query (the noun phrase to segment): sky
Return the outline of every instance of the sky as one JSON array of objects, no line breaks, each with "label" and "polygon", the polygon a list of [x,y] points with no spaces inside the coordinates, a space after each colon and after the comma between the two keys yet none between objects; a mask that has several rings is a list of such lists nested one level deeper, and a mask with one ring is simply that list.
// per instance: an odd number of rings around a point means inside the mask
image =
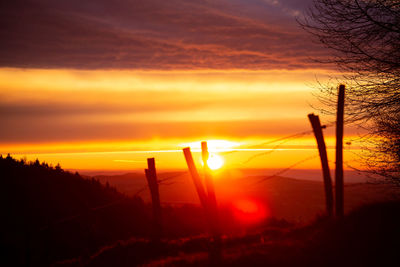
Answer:
[{"label": "sky", "polygon": [[[337,74],[333,68],[316,62],[328,58],[330,53],[299,27],[296,18],[300,18],[312,1],[278,0],[114,0],[59,1],[45,0],[13,0],[0,4],[0,123],[0,153],[42,160],[70,169],[94,169],[126,170],[145,168],[146,157],[156,157],[157,166],[165,169],[184,168],[185,164],[181,149],[189,144],[195,152],[200,140],[225,140],[211,142],[216,150],[238,150],[225,158],[227,166],[244,168],[283,168],[315,154],[315,142],[311,133],[280,145],[274,153],[265,153],[276,146],[273,140],[311,130],[306,114],[319,111],[312,107],[318,104],[315,97],[317,81],[324,82]],[[330,157],[333,158],[333,127],[326,131]],[[298,168],[319,168],[318,158],[302,164]],[[349,140],[357,134],[352,130],[346,129]],[[332,117],[322,117],[326,124]]]}]

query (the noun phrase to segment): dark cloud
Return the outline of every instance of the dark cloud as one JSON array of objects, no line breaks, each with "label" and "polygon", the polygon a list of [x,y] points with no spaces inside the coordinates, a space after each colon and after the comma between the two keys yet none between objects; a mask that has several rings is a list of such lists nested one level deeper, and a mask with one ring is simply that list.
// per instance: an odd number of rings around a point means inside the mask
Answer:
[{"label": "dark cloud", "polygon": [[233,1],[221,0],[171,0],[167,1],[157,0],[84,0],[55,1],[51,0],[15,0],[1,2],[0,19],[0,67],[65,68],[90,69],[199,69],[203,68],[224,69],[238,68],[251,69],[262,69],[283,68],[292,69],[316,67],[308,58],[313,57],[325,57],[325,52],[318,46],[310,42],[309,37],[299,29],[294,19],[294,11],[299,11],[303,6],[296,1],[271,1],[253,0],[249,1],[237,0]]},{"label": "dark cloud", "polygon": [[[2,100],[0,95],[0,123],[3,119],[12,120],[28,119],[32,121],[39,121],[44,118],[61,118],[72,117],[79,121],[79,116],[96,115],[117,116],[121,115],[155,113],[182,112],[193,112],[212,109],[222,111],[240,109],[244,111],[248,111],[253,109],[266,110],[281,110],[284,98],[285,110],[296,110],[304,108],[305,102],[300,100],[304,97],[304,92],[283,92],[279,94],[261,93],[256,93],[238,94],[234,95],[223,92],[209,92],[201,93],[170,91],[163,92],[157,91],[137,91],[129,92],[99,92],[93,98],[93,94],[86,91],[73,92],[74,97],[68,97],[72,92],[59,93],[58,97],[52,100],[48,99],[18,99],[6,101]],[[84,101],[79,101],[79,98],[84,99]],[[47,93],[47,95],[55,95],[53,94]],[[87,98],[92,96],[92,100]]]},{"label": "dark cloud", "polygon": [[243,137],[257,136],[273,135],[286,135],[304,129],[308,130],[309,126],[307,120],[301,121],[297,119],[287,120],[288,123],[283,127],[280,120],[246,121],[224,121],[212,122],[208,121],[198,122],[154,122],[150,123],[136,122],[132,123],[104,122],[89,123],[80,121],[67,122],[61,120],[57,121],[45,119],[41,120],[31,120],[27,117],[22,120],[12,120],[5,118],[1,121],[9,126],[0,131],[0,141],[10,143],[17,143],[26,139],[26,133],[30,135],[30,143],[50,142],[98,141],[115,140],[147,139],[156,137],[167,138],[200,138],[205,136],[224,137],[228,136]]},{"label": "dark cloud", "polygon": [[132,101],[129,103],[124,102],[120,103],[77,103],[62,101],[48,101],[37,101],[28,103],[2,102],[0,100],[0,121],[5,117],[17,120],[27,118],[31,120],[39,120],[42,118],[51,118],[58,117],[63,118],[67,116],[94,115],[112,115],[112,116],[124,114],[141,113],[153,112],[190,111],[210,106],[214,101],[199,100],[188,103],[183,102],[178,105],[169,105],[164,102],[146,102],[142,101],[139,103]]},{"label": "dark cloud", "polygon": [[[89,123],[77,120],[75,121],[64,121],[60,120],[56,121],[48,119],[38,120],[30,120],[28,117],[21,120],[13,120],[5,118],[0,121],[9,125],[0,131],[0,140],[6,144],[19,143],[23,140],[26,141],[26,134],[30,135],[29,143],[73,142],[92,141],[106,141],[160,138],[184,138],[201,139],[205,136],[217,138],[231,137],[240,138],[290,135],[296,133],[310,130],[308,119],[300,120],[297,118],[286,118],[283,125],[281,119],[273,119],[242,121],[209,121],[187,122],[153,122],[149,123],[141,122],[95,122]],[[359,133],[355,128],[346,128],[346,134],[355,135]],[[334,127],[327,129],[326,136],[334,136]]]}]

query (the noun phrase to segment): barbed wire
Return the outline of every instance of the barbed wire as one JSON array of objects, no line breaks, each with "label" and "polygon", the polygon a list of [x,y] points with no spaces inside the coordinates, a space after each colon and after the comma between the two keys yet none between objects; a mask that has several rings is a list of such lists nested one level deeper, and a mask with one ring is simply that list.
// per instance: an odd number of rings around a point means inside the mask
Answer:
[{"label": "barbed wire", "polygon": [[243,162],[240,164],[243,165],[249,163],[251,161],[256,158],[270,154],[274,152],[281,146],[285,143],[289,141],[290,140],[287,140],[275,146],[268,151],[259,153],[251,156],[248,158]]},{"label": "barbed wire", "polygon": [[[243,165],[248,163],[254,159],[260,157],[260,156],[264,156],[270,154],[274,152],[281,146],[291,140],[299,138],[305,135],[313,132],[312,130],[310,131],[306,131],[292,135],[288,136],[284,138],[276,139],[282,142],[278,144],[271,148],[269,151],[263,152],[250,156],[248,159],[241,163]],[[264,145],[272,143],[273,142],[266,142],[268,143],[264,143]]]},{"label": "barbed wire", "polygon": [[[289,141],[289,140],[298,138],[305,135],[313,132],[311,129],[311,131],[307,131],[301,132],[287,136],[279,138],[266,142],[265,142],[247,147],[249,149],[255,148],[259,148],[263,146],[273,144],[278,142],[282,142],[271,149],[275,149],[279,146]],[[234,150],[219,153],[219,154],[224,155],[234,153],[242,151],[240,150],[236,150],[232,149]]]},{"label": "barbed wire", "polygon": [[42,227],[38,229],[38,232],[44,231],[56,225],[71,221],[73,221],[73,220],[88,214],[88,212],[97,211],[107,208],[111,207],[125,200],[125,201],[129,199],[129,198],[124,197],[124,198],[119,199],[105,204],[90,208],[87,208],[87,211],[72,215],[55,221],[48,225]]},{"label": "barbed wire", "polygon": [[[166,181],[182,176],[187,175],[187,172],[183,172],[176,174],[167,177],[161,178],[163,179],[158,179],[158,185],[171,185],[175,183],[165,183]],[[143,186],[134,194],[133,195],[134,197],[139,196],[139,194],[143,192],[148,190],[149,189],[147,184]]]},{"label": "barbed wire", "polygon": [[[299,138],[305,135],[313,133],[313,130],[308,130],[310,131],[305,131],[297,133],[283,137],[270,141],[251,146],[248,148],[254,148],[271,144],[278,142],[282,142],[273,147],[268,151],[263,152],[253,155],[248,158],[243,162],[240,164],[243,165],[248,163],[251,161],[256,158],[270,154],[274,152],[280,147],[284,144],[291,140]],[[330,122],[330,123],[320,126],[324,129],[332,127],[336,125],[336,122]],[[239,150],[236,150],[232,151],[224,152],[227,154],[241,151]],[[354,141],[351,138],[350,141]],[[348,123],[346,124],[350,124],[352,123]],[[346,149],[348,148],[343,148]]]},{"label": "barbed wire", "polygon": [[317,154],[303,159],[293,164],[286,168],[282,169],[277,172],[273,174],[262,178],[258,181],[253,184],[255,185],[264,182],[264,181],[269,179],[275,177],[279,176],[291,170],[295,167],[296,167],[301,164],[308,161],[313,159],[319,157],[319,154]]},{"label": "barbed wire", "polygon": [[257,148],[268,145],[278,142],[283,141],[287,142],[288,141],[292,139],[296,139],[303,136],[307,134],[309,134],[313,132],[313,130],[308,130],[310,131],[305,131],[297,133],[283,137],[279,138],[276,139],[271,141],[265,142],[255,145],[248,147],[251,148]]},{"label": "barbed wire", "polygon": [[145,191],[148,190],[148,185],[144,185],[146,186],[142,186],[135,194],[132,195],[135,197],[139,196],[140,193]]},{"label": "barbed wire", "polygon": [[[309,131],[304,131],[293,134],[283,137],[275,139],[271,141],[265,142],[255,145],[250,146],[247,148],[258,148],[275,143],[280,142],[280,143],[271,148],[269,151],[259,153],[251,156],[243,162],[240,164],[243,165],[249,163],[249,162],[258,157],[267,155],[272,153],[278,149],[281,146],[291,140],[299,138],[305,135],[313,133],[313,130],[307,130]],[[324,129],[334,126],[337,123],[333,122],[332,122],[321,126]],[[230,154],[232,153],[239,152],[242,150],[231,150],[233,151],[229,151],[220,153],[222,155]]]},{"label": "barbed wire", "polygon": [[187,174],[186,170],[185,172],[181,172],[174,175],[173,175],[166,177],[163,178],[158,181],[158,184],[167,185],[163,182],[173,179],[174,179],[181,176],[187,175]]}]

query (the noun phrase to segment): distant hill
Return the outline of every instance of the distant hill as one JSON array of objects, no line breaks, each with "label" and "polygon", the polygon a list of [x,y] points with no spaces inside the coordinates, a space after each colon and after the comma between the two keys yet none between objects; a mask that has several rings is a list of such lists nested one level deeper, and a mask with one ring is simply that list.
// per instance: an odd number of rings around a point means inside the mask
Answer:
[{"label": "distant hill", "polygon": [[[317,214],[325,212],[325,199],[323,185],[321,181],[299,179],[277,176],[255,175],[252,170],[226,170],[215,175],[214,180],[218,201],[222,205],[229,205],[233,200],[243,198],[255,198],[268,205],[272,217],[298,222],[307,222],[315,218]],[[160,197],[162,203],[178,205],[184,203],[199,204],[199,200],[191,178],[188,172],[159,172],[158,177],[160,181]],[[345,211],[348,212],[364,204],[390,200],[397,198],[398,194],[392,186],[383,184],[355,183],[348,183],[345,178]],[[108,183],[129,196],[139,195],[146,202],[150,202],[150,194],[146,187],[147,183],[144,173],[129,173],[120,175],[108,175],[96,176],[94,177],[104,184]]]},{"label": "distant hill", "polygon": [[0,205],[2,213],[0,222],[1,232],[1,248],[7,262],[6,266],[28,264],[41,265],[59,260],[85,255],[89,255],[104,245],[133,236],[148,236],[151,224],[148,211],[140,198],[128,197],[120,193],[113,187],[101,184],[97,179],[84,179],[77,173],[73,174],[65,171],[59,166],[52,167],[45,163],[16,160],[8,155],[6,158],[0,157],[1,186],[0,190]]},{"label": "distant hill", "polygon": [[116,188],[122,193],[132,196],[136,195],[142,188],[147,186],[147,182],[145,177],[144,173],[130,173],[114,175],[96,175],[91,177],[97,180],[103,184],[106,184],[107,182]]}]

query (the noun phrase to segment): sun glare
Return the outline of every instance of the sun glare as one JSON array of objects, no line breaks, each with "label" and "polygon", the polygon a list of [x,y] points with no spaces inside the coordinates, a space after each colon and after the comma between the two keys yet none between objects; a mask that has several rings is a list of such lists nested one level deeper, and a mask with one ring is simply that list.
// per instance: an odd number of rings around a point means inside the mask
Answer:
[{"label": "sun glare", "polygon": [[216,170],[219,169],[223,166],[224,162],[223,158],[221,156],[214,154],[210,154],[208,161],[207,159],[207,163],[208,167],[212,170]]},{"label": "sun glare", "polygon": [[259,222],[266,218],[268,216],[268,212],[266,208],[263,204],[258,201],[253,200],[249,199],[238,199],[240,200],[236,200],[233,204],[234,212],[236,219],[243,223],[248,224]]},{"label": "sun glare", "polygon": [[[220,152],[232,150],[233,148],[241,145],[240,143],[226,140],[207,140],[207,143],[209,152]],[[202,142],[198,141],[197,142],[185,143],[181,144],[182,147],[189,147],[194,151],[200,151],[201,149],[201,143]]]}]

